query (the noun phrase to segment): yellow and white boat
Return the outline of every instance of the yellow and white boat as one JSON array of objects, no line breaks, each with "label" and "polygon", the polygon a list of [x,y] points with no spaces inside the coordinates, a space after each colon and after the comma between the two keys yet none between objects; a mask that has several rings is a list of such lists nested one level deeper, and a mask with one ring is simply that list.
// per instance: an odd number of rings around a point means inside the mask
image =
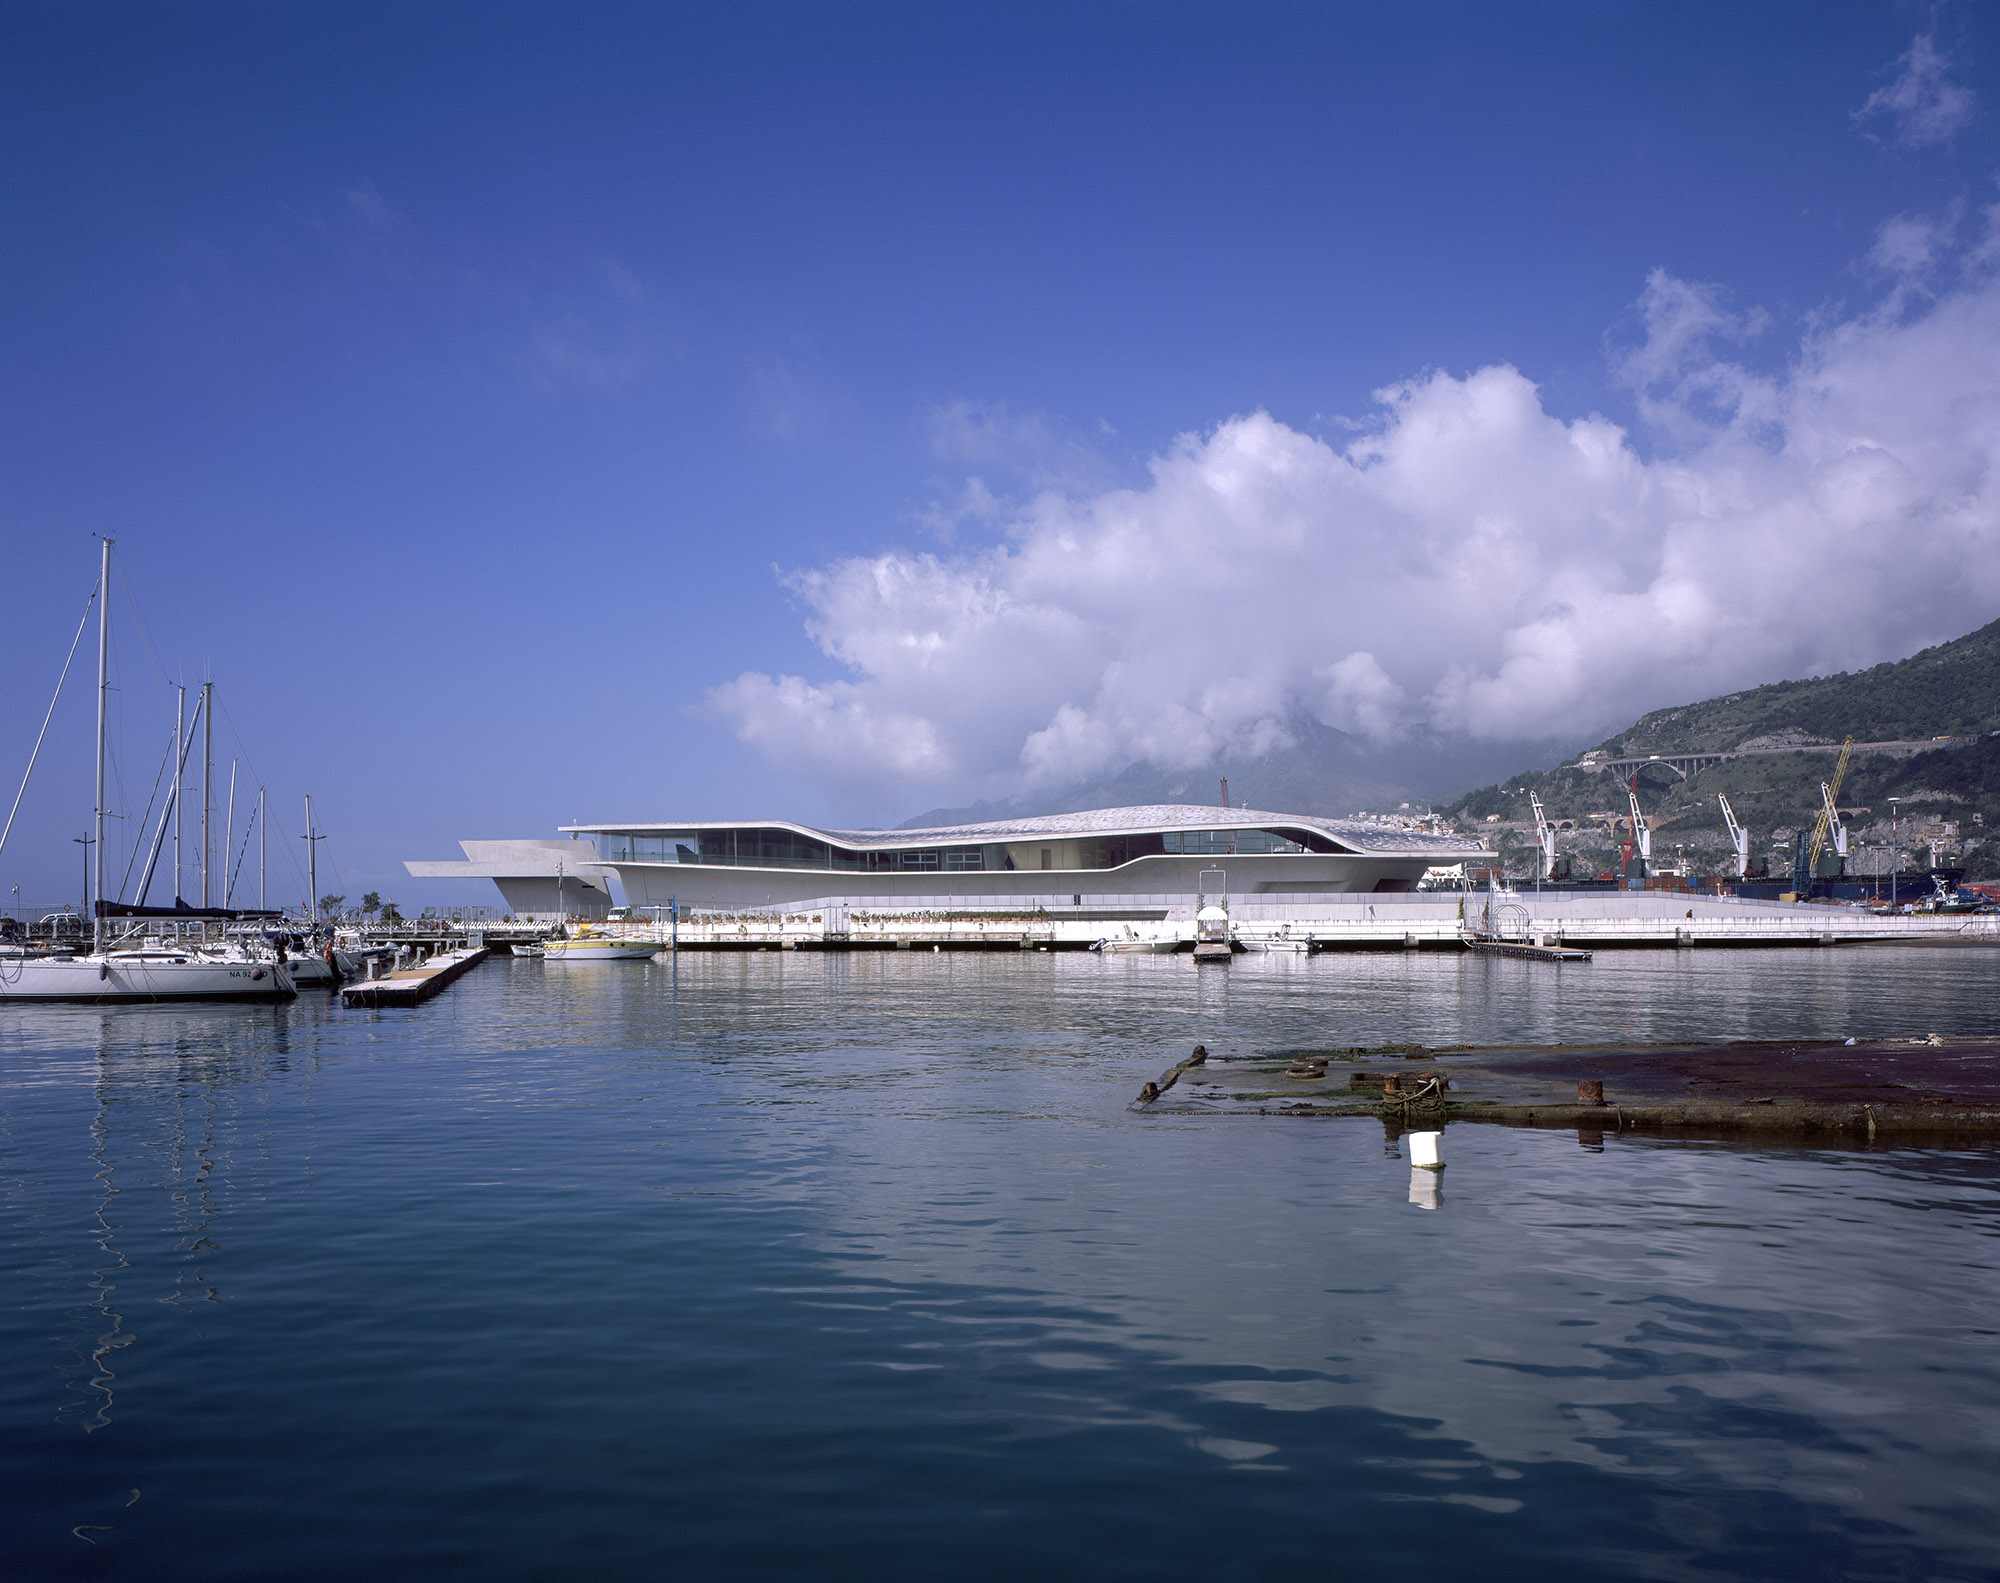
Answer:
[{"label": "yellow and white boat", "polygon": [[546,962],[647,960],[662,949],[657,942],[642,940],[634,941],[585,927],[578,928],[572,937],[545,941],[543,948]]}]

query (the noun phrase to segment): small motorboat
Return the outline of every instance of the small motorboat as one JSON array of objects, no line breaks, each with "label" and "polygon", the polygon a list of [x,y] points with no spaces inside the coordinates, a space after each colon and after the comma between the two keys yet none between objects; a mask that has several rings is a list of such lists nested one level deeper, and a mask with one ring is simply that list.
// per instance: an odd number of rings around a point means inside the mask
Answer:
[{"label": "small motorboat", "polygon": [[1170,954],[1176,951],[1181,943],[1176,933],[1141,934],[1128,925],[1124,925],[1118,934],[1108,935],[1094,942],[1089,949],[1097,952],[1111,954]]}]

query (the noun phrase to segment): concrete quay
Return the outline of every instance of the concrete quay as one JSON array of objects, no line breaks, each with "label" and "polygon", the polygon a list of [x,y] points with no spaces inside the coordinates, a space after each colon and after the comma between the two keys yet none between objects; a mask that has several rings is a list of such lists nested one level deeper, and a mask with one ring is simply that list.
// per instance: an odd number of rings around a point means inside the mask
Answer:
[{"label": "concrete quay", "polygon": [[[1871,942],[1953,942],[2000,944],[2000,915],[1880,916],[1850,907],[1751,900],[1676,892],[1521,892],[1358,894],[1260,897],[1230,902],[1233,929],[1245,941],[1309,942],[1314,951],[1373,950],[1464,951],[1470,935],[1489,934],[1548,951],[1840,945]],[[1139,897],[1126,909],[1101,906],[1008,912],[970,908],[959,898],[937,897],[898,911],[851,911],[834,901],[787,910],[685,915],[676,927],[645,922],[594,924],[601,932],[686,950],[1082,950],[1128,926],[1141,934],[1171,933],[1192,949],[1192,917],[1182,898]]]}]

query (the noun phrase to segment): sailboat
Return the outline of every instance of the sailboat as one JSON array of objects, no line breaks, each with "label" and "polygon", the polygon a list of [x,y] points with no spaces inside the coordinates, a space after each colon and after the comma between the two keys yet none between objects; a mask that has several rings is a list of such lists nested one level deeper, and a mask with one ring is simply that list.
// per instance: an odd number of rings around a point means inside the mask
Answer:
[{"label": "sailboat", "polygon": [[71,956],[47,956],[20,949],[0,950],[0,1002],[37,1001],[96,1003],[219,1000],[269,1002],[295,997],[296,988],[284,965],[274,961],[206,958],[178,944],[157,941],[122,949],[106,942],[106,920],[120,911],[130,917],[137,909],[118,909],[104,897],[105,857],[106,710],[109,649],[108,611],[111,540],[104,539],[96,597],[98,605],[98,681],[96,727],[96,792],[90,950]]}]

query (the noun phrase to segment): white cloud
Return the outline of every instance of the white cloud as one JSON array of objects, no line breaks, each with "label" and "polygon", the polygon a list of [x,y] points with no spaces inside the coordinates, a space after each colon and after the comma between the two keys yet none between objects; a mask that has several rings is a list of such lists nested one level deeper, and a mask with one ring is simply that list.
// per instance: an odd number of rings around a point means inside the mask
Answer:
[{"label": "white cloud", "polygon": [[344,195],[350,213],[365,226],[374,230],[389,230],[394,223],[395,218],[387,203],[371,183],[345,190]]},{"label": "white cloud", "polygon": [[1003,403],[974,402],[961,399],[935,405],[923,414],[923,427],[931,452],[942,461],[972,465],[1035,464],[1060,445],[1056,424],[1042,414],[1016,414]]},{"label": "white cloud", "polygon": [[[1592,737],[1650,708],[1782,677],[1871,663],[1970,629],[2000,612],[2000,286],[1986,274],[1925,300],[1919,313],[1874,311],[1809,327],[1783,374],[1755,375],[1717,350],[1762,329],[1761,316],[1730,312],[1717,291],[1656,273],[1637,307],[1646,339],[1619,360],[1672,452],[1649,457],[1611,420],[1549,413],[1532,381],[1510,365],[1417,378],[1379,393],[1375,420],[1341,449],[1256,412],[1177,440],[1133,489],[1047,490],[1014,510],[999,544],[955,554],[893,553],[838,562],[790,579],[811,610],[810,633],[846,675],[831,682],[748,674],[711,693],[712,707],[774,762],[849,795],[992,792],[1071,779],[1143,759],[1188,768],[1282,744],[1300,713],[1376,739],[1414,728],[1485,738]],[[1926,269],[1944,273],[1933,234]]]},{"label": "white cloud", "polygon": [[627,384],[647,371],[653,360],[651,350],[625,328],[607,332],[592,326],[581,314],[569,313],[533,332],[532,356],[543,371],[561,382],[603,390]]},{"label": "white cloud", "polygon": [[1918,35],[1897,64],[1902,68],[1893,82],[1871,94],[1854,118],[1864,125],[1879,117],[1888,123],[1892,139],[1908,149],[1947,143],[1973,118],[1976,100],[1971,90],[1946,78],[1947,63],[1929,35]]}]

